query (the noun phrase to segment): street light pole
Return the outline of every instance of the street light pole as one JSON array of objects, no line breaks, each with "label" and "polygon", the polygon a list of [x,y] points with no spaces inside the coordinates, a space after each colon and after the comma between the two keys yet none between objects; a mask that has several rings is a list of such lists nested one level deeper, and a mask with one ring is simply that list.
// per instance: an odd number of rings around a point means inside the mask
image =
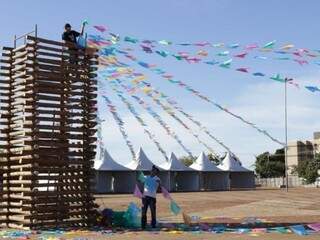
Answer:
[{"label": "street light pole", "polygon": [[285,169],[286,187],[286,188],[287,193],[289,189],[288,188],[288,136],[287,119],[287,83],[290,79],[285,78],[285,97],[284,101],[285,101],[284,107],[285,115]]}]

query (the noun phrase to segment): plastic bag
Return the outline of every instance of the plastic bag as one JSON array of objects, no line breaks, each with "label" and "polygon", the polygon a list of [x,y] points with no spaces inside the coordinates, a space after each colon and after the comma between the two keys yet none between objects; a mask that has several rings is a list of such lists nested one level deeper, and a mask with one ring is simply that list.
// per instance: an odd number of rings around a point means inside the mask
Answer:
[{"label": "plastic bag", "polygon": [[127,210],[124,215],[125,221],[125,227],[132,228],[137,228],[141,227],[141,210],[135,203],[131,202],[129,205]]},{"label": "plastic bag", "polygon": [[78,48],[83,49],[85,49],[87,47],[87,43],[86,38],[87,38],[86,36],[84,37],[80,35],[78,38],[77,43]]},{"label": "plastic bag", "polygon": [[113,214],[113,220],[112,222],[113,226],[117,227],[121,227],[125,226],[125,222],[126,218],[125,220],[124,216],[126,212],[122,211],[114,211]]}]

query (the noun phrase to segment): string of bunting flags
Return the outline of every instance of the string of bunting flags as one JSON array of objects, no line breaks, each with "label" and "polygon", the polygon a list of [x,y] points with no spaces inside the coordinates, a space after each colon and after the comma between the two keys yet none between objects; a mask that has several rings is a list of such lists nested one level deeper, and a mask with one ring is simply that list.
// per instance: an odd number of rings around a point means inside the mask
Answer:
[{"label": "string of bunting flags", "polygon": [[[151,108],[150,105],[141,98],[135,94],[129,95],[148,112],[161,126],[166,132],[166,133],[174,139],[181,147],[190,157],[193,157],[192,152],[186,147],[178,136],[169,126],[162,118],[162,117]],[[118,84],[118,86],[121,86],[124,90],[128,91],[132,91],[131,87],[123,84]],[[113,81],[113,83],[117,84],[117,81]]]},{"label": "string of bunting flags", "polygon": [[[141,44],[141,48],[145,47],[145,51],[150,51],[150,46],[155,48],[155,44],[159,46],[165,46],[165,47],[174,45],[179,46],[189,46],[205,48],[206,47],[208,48],[225,49],[225,51],[220,52],[215,55],[220,56],[226,56],[232,53],[229,51],[241,49],[245,51],[234,55],[235,57],[244,58],[248,55],[250,51],[256,50],[260,52],[267,53],[273,53],[283,55],[290,55],[301,58],[302,57],[316,58],[320,57],[320,50],[313,50],[302,48],[295,49],[295,45],[290,43],[281,46],[276,49],[275,48],[277,42],[274,40],[260,46],[259,44],[255,43],[244,45],[237,43],[233,43],[229,44],[221,42],[219,43],[212,43],[209,41],[203,41],[192,43],[188,42],[180,43],[175,43],[169,40],[151,40],[141,39],[134,37],[128,36],[120,37],[120,34],[109,33],[111,37],[111,42],[115,43],[121,40],[125,42],[136,44]],[[90,35],[91,41],[95,44],[100,44],[98,38],[97,40],[96,35]],[[204,50],[199,50],[198,55],[203,56],[209,55]],[[275,59],[282,60],[290,60],[290,58],[286,57],[275,58]],[[103,33],[106,31],[101,31],[95,27],[99,32]],[[167,55],[165,51],[162,53],[158,53],[161,54]],[[259,58],[259,56],[254,56],[254,58]],[[261,59],[267,59],[265,56]],[[314,62],[319,65],[320,62]]]},{"label": "string of bunting flags", "polygon": [[[205,50],[198,50],[195,57],[187,52],[181,51],[177,53],[173,53],[166,50],[157,50],[153,44],[151,44],[155,41],[141,41],[146,45],[140,45],[142,51],[148,53],[154,53],[163,57],[171,56],[180,61],[183,60],[187,61],[189,63],[199,63],[201,62],[205,64],[214,66],[215,65],[225,69],[232,69],[236,71],[249,74],[250,72],[250,67],[242,67],[230,68],[233,61],[233,58],[228,58],[230,59],[220,61],[214,60],[205,60],[210,54]],[[297,49],[296,51],[290,52],[282,50],[283,51],[274,51],[275,53],[280,54],[291,54],[299,58],[292,59],[292,61],[296,62],[301,65],[304,65],[310,63],[301,57],[310,57],[314,58],[320,56],[320,50],[313,54],[310,50],[304,49]],[[107,40],[99,35],[89,35],[89,42],[96,46],[101,47],[101,43],[102,39]],[[271,42],[266,44],[259,50],[265,52],[271,52],[276,41]],[[129,54],[129,52],[134,50],[131,48],[126,48],[122,50],[112,47],[105,54],[114,54],[114,51],[120,51]],[[269,79],[274,80],[280,82],[285,82],[285,77],[281,77],[281,74],[277,73],[268,77]],[[316,86],[309,86],[307,84],[304,88],[312,92],[320,92],[320,88]],[[233,55],[234,58],[243,59],[250,53],[246,52],[242,52]],[[259,71],[251,72],[252,76],[259,77],[267,77],[267,74]],[[231,55],[229,51],[224,51],[216,54],[215,56],[223,57],[227,57]],[[110,42],[104,42],[108,47],[111,44],[118,44],[121,38],[119,37],[114,40]],[[288,83],[294,86],[300,88],[299,84],[291,78],[289,78]],[[246,46],[247,50],[259,49],[257,45]],[[290,57],[276,57],[275,60],[290,60]],[[255,56],[254,59],[260,59],[265,60],[269,58],[265,56]],[[122,42],[139,43],[139,41],[129,41],[126,36]],[[280,49],[289,49],[290,44],[289,44]],[[320,61],[315,61],[314,64],[320,65]],[[117,35],[111,34],[112,37]]]},{"label": "string of bunting flags", "polygon": [[127,106],[127,108],[132,114],[142,127],[143,127],[144,131],[152,142],[156,145],[157,149],[160,151],[167,162],[169,160],[165,151],[161,145],[156,139],[154,135],[155,134],[152,134],[150,130],[147,129],[148,126],[143,119],[137,112],[132,104],[123,96],[123,92],[119,90],[118,89],[114,83],[115,82],[109,81],[110,85],[112,89],[126,106]]},{"label": "string of bunting flags", "polygon": [[109,109],[109,111],[112,115],[114,119],[117,124],[120,131],[124,140],[125,140],[126,144],[128,147],[132,156],[133,161],[134,160],[136,159],[135,154],[135,152],[132,144],[128,137],[128,136],[123,126],[124,125],[124,121],[121,118],[117,112],[115,105],[113,105],[110,99],[105,95],[102,96],[106,103]]},{"label": "string of bunting flags", "polygon": [[[137,58],[128,58],[135,62],[139,65],[159,75],[164,79],[170,82],[171,83],[176,85],[190,93],[205,101],[209,103],[228,114],[238,119],[247,125],[255,129],[259,132],[266,136],[273,141],[283,146],[285,144],[270,135],[267,131],[260,128],[255,125],[255,124],[232,112],[227,109],[220,104],[212,100],[189,85],[179,80],[174,80],[172,75],[167,73],[163,70],[160,70],[156,68],[153,67],[155,66],[144,62],[138,61]],[[124,56],[128,57],[127,55]]]},{"label": "string of bunting flags", "polygon": [[[128,58],[135,62],[139,65],[161,75],[164,79],[184,89],[188,92],[211,104],[219,109],[232,116],[238,119],[244,123],[250,126],[269,138],[273,141],[279,144],[284,146],[284,143],[283,143],[270,135],[267,131],[259,128],[252,123],[246,120],[242,117],[228,110],[218,103],[210,99],[196,90],[191,87],[191,86],[186,84],[179,80],[174,80],[172,79],[172,75],[168,74],[163,74],[167,72],[162,70],[159,73],[158,69],[154,69],[153,66],[143,62],[139,61],[135,58],[134,59],[130,58]],[[105,57],[100,57],[99,60],[103,59],[101,63],[102,66],[107,66],[111,64],[115,66],[129,66],[126,64],[124,64],[117,60],[116,56],[107,56]],[[137,81],[144,80],[144,76],[139,76],[133,81]],[[124,55],[127,57],[129,56]]]},{"label": "string of bunting flags", "polygon": [[[196,140],[206,148],[209,152],[214,153],[214,150],[199,138],[199,136],[192,131],[192,129],[175,114],[172,108],[167,105],[165,105],[158,99],[154,97],[153,96],[149,91],[145,91],[141,90],[145,95],[149,97],[158,105],[170,116],[174,119],[190,133]],[[132,86],[127,83],[127,87],[136,91],[139,89]],[[119,79],[116,79],[116,81],[120,84],[124,82]]]},{"label": "string of bunting flags", "polygon": [[[131,88],[126,92],[129,94],[133,94],[139,90],[148,96],[154,101],[161,104],[159,99],[165,99],[167,103],[167,106],[161,106],[170,112],[173,112],[172,108],[179,112],[197,126],[199,127],[199,129],[229,152],[233,152],[225,144],[214,136],[207,128],[203,126],[200,121],[196,120],[193,116],[185,112],[182,107],[178,106],[177,101],[170,98],[162,92],[153,88],[150,82],[147,82],[144,75],[139,73],[134,72],[134,70],[130,68],[126,67],[127,68],[119,67],[110,67],[105,71],[109,74],[103,74],[108,79],[117,79],[118,83],[120,81],[119,77],[125,77],[130,80],[136,86]],[[205,146],[211,153],[214,153],[213,149],[199,139],[199,142]],[[182,120],[178,120],[179,123],[183,124],[186,129],[191,129],[184,124]],[[139,79],[139,81],[135,80],[136,76],[144,77]],[[197,134],[193,133],[197,139],[198,138]]]},{"label": "string of bunting flags", "polygon": [[[256,130],[280,145],[285,145],[280,141],[273,137],[265,130],[258,127],[253,123],[230,111],[224,107],[193,88],[193,87],[175,78],[157,65],[148,63],[140,60],[131,53],[135,50],[129,47],[120,47],[121,43],[135,44],[144,52],[149,54],[153,53],[164,58],[170,56],[180,61],[183,60],[189,63],[202,63],[213,66],[216,65],[225,69],[233,69],[238,72],[249,73],[251,72],[253,76],[264,77],[268,75],[262,72],[253,72],[249,71],[249,67],[231,68],[233,58],[240,59],[244,59],[255,50],[262,52],[287,55],[285,54],[290,54],[294,57],[289,56],[277,57],[273,59],[280,60],[292,60],[302,65],[308,64],[310,61],[305,58],[315,59],[320,56],[320,51],[313,51],[306,49],[298,49],[294,50],[292,43],[275,50],[276,41],[270,42],[260,47],[256,44],[242,46],[239,44],[213,44],[206,42],[175,44],[166,40],[156,41],[135,39],[127,36],[123,38],[113,33],[109,33],[110,37],[105,37],[95,34],[90,34],[87,41],[88,45],[99,49],[99,55],[100,73],[107,68],[112,67],[116,69],[114,73],[109,73],[100,76],[108,80],[112,89],[135,117],[151,140],[156,144],[158,149],[167,160],[167,155],[153,134],[147,129],[144,121],[135,110],[132,104],[123,96],[123,92],[117,88],[120,87],[139,104],[165,129],[166,133],[176,140],[181,147],[192,157],[191,151],[184,145],[180,139],[163,120],[146,102],[136,95],[137,92],[142,93],[151,98],[154,103],[159,106],[189,132],[198,142],[204,146],[211,152],[213,152],[212,148],[200,139],[198,135],[177,115],[175,111],[179,112],[193,123],[197,125],[200,129],[226,149],[230,150],[227,146],[216,138],[198,121],[180,107],[165,94],[153,88],[150,83],[146,81],[146,75],[134,71],[132,67],[125,62],[121,62],[118,57],[118,54],[132,61],[142,68],[147,69],[173,84],[183,89],[193,95],[211,104],[231,116],[238,119]],[[185,51],[174,52],[166,50],[160,49],[159,46],[170,46],[168,45],[187,46],[196,46],[202,48],[191,54]],[[131,142],[128,140],[121,121],[114,108],[109,106],[109,111],[111,111],[121,130],[127,144],[132,147],[130,151],[133,154],[133,149]],[[229,59],[220,61],[212,60],[206,60],[213,54],[203,47],[209,47],[222,49],[218,53],[214,53],[214,57],[229,57]],[[275,81],[282,82],[286,82],[299,88],[300,85],[291,79],[288,80],[277,73],[269,78]],[[107,32],[108,28],[101,26],[93,26],[96,30],[102,33]],[[317,86],[303,86],[308,90],[312,92],[316,92],[320,90]],[[254,59],[268,59],[268,57],[256,55]],[[232,50],[243,48],[243,52],[233,53]],[[127,84],[123,84],[125,80]],[[132,85],[128,84],[129,81]]]},{"label": "string of bunting flags", "polygon": [[[150,53],[157,53],[163,57],[171,56],[175,59],[179,61],[183,61],[184,60],[189,63],[201,63],[213,66],[217,66],[223,69],[232,70],[243,73],[250,74],[250,68],[251,67],[239,67],[231,68],[233,60],[232,58],[225,60],[220,61],[214,60],[210,60],[206,61],[203,59],[195,57],[190,57],[187,52],[180,52],[177,54],[169,54],[169,52],[159,51],[151,52],[153,51],[144,51]],[[287,83],[298,88],[301,87],[299,83],[291,78],[286,78],[282,76],[278,73],[268,76],[267,74],[260,71],[252,71],[251,75],[255,77],[267,77],[272,80],[283,83],[287,80]],[[114,55],[118,53],[126,54],[127,57],[132,59],[136,58],[129,53],[134,50],[130,48],[120,49],[113,47],[104,53],[107,55]],[[316,92],[320,90],[317,86],[313,86],[305,85],[304,88],[312,92]],[[295,60],[300,62],[304,62],[306,60]],[[245,54],[234,55],[239,57]],[[141,62],[142,65],[146,66],[142,61]],[[261,56],[259,59],[263,59]],[[156,66],[154,63],[152,66]],[[161,72],[161,69],[158,70]]]}]

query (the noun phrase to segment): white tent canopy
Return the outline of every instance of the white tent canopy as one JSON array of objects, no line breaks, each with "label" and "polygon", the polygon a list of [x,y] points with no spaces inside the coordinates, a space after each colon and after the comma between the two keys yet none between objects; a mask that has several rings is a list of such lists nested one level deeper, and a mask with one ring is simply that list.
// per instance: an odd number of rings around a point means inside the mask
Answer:
[{"label": "white tent canopy", "polygon": [[205,190],[225,190],[229,189],[229,176],[227,172],[223,171],[216,166],[215,164],[210,161],[203,151],[196,160],[190,167],[198,171],[199,173],[199,188]]},{"label": "white tent canopy", "polygon": [[100,193],[114,192],[119,193],[128,193],[133,191],[135,182],[136,176],[135,172],[128,168],[115,161],[110,155],[105,148],[102,155],[103,156],[102,160],[98,159],[95,163],[96,175],[96,191]]},{"label": "white tent canopy", "polygon": [[220,169],[215,165],[211,162],[205,154],[203,151],[196,160],[196,161],[189,167],[198,171],[209,172],[218,172],[223,171]]},{"label": "white tent canopy", "polygon": [[162,164],[162,165],[159,166],[169,172],[169,179],[170,179],[168,187],[170,191],[198,191],[199,189],[199,175],[197,171],[186,166],[180,161],[178,159],[174,153],[171,153],[169,161]]},{"label": "white tent canopy", "polygon": [[228,152],[222,162],[218,167],[223,170],[225,171],[236,172],[246,172],[251,171],[243,167],[239,159],[233,154],[229,152]]},{"label": "white tent canopy", "polygon": [[95,164],[95,168],[96,170],[105,171],[129,171],[130,169],[122,165],[114,160],[110,155],[106,149],[105,148],[103,156],[103,160],[101,162],[97,162],[96,166]]},{"label": "white tent canopy", "polygon": [[[149,172],[151,170],[153,165],[155,165],[147,156],[143,150],[141,146],[136,154],[136,160],[131,161],[130,163],[125,166],[129,168],[132,169],[130,170]],[[159,167],[160,171],[159,175],[158,175],[161,181],[162,185],[166,187],[167,188],[169,188],[170,184],[170,173],[161,167]]]},{"label": "white tent canopy", "polygon": [[228,152],[222,162],[219,166],[219,167],[225,171],[229,172],[230,176],[229,175],[230,181],[230,187],[233,188],[254,188],[255,184],[255,179],[254,172],[242,166],[241,161],[233,154]]},{"label": "white tent canopy", "polygon": [[180,161],[177,159],[176,155],[172,152],[170,156],[170,157],[169,161],[164,163],[160,165],[161,168],[168,171],[192,171],[194,170],[186,166]]},{"label": "white tent canopy", "polygon": [[131,161],[130,163],[126,165],[126,167],[132,170],[150,171],[151,170],[153,165],[154,165],[151,160],[147,157],[142,148],[141,146],[136,154],[136,160]]}]

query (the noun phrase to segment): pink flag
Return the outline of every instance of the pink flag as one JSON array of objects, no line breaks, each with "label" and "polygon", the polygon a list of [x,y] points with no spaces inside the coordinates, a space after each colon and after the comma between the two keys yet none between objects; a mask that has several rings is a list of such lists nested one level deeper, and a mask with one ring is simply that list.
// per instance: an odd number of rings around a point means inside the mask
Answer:
[{"label": "pink flag", "polygon": [[165,189],[162,185],[161,189],[163,197],[167,199],[172,200],[170,193],[166,190],[168,189]]},{"label": "pink flag", "polygon": [[95,27],[98,31],[103,32],[104,32],[108,29],[106,27],[102,26],[94,26],[94,29]]},{"label": "pink flag", "polygon": [[257,44],[249,44],[251,45],[247,45],[245,48],[248,50],[252,50],[259,47],[258,46]]},{"label": "pink flag", "polygon": [[320,223],[314,223],[312,224],[308,224],[307,226],[317,232],[319,232],[320,230]]},{"label": "pink flag", "polygon": [[233,56],[240,58],[245,58],[245,56],[249,53],[245,52],[243,53],[241,53]]},{"label": "pink flag", "polygon": [[140,190],[137,184],[136,183],[135,188],[133,195],[138,198],[142,199],[143,195]]},{"label": "pink flag", "polygon": [[236,69],[236,71],[238,71],[248,73],[248,68],[240,68]]}]

